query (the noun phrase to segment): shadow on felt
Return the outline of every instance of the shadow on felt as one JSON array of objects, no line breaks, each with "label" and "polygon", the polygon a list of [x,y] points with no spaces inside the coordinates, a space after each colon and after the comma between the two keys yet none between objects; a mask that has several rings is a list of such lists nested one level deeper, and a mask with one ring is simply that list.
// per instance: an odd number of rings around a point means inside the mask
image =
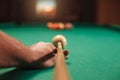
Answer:
[{"label": "shadow on felt", "polygon": [[[11,71],[5,73],[1,75],[0,76],[0,80],[29,80],[27,79],[33,80],[33,78],[37,77],[35,76],[39,74],[39,75],[46,72],[50,70],[52,71],[54,68],[55,67],[50,67],[48,68],[17,68]],[[70,65],[70,62],[66,62],[67,65]]]},{"label": "shadow on felt", "polygon": [[1,75],[0,76],[0,80],[22,80],[20,79],[24,80],[22,79],[27,80],[33,78],[38,74],[41,74],[45,72],[53,69],[53,67],[49,67],[51,68],[45,68],[35,69],[31,69],[27,68],[29,69],[18,68],[11,71],[5,73]]}]

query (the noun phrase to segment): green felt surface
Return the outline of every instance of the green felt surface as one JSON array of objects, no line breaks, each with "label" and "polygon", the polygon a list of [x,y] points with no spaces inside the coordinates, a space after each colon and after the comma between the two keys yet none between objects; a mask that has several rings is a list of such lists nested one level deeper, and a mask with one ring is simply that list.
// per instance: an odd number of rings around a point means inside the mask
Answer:
[{"label": "green felt surface", "polygon": [[[53,37],[54,36],[58,34],[62,34],[66,36],[68,43],[66,48],[70,51],[69,59],[67,61],[66,59],[67,66],[69,70],[71,76],[71,80],[120,80],[120,32],[112,30],[105,28],[104,27],[99,25],[85,24],[74,24],[74,28],[70,30],[63,30],[59,31],[53,30],[48,29],[46,25],[44,24],[22,24],[22,25],[18,27],[14,24],[1,24],[0,27],[2,26],[2,30],[11,36],[12,36],[16,38],[25,44],[29,46],[37,42],[42,41],[51,42]],[[52,80],[53,75],[54,71],[54,68],[43,69],[31,70],[17,70],[14,68],[8,68],[6,69],[0,69],[0,80]]]}]

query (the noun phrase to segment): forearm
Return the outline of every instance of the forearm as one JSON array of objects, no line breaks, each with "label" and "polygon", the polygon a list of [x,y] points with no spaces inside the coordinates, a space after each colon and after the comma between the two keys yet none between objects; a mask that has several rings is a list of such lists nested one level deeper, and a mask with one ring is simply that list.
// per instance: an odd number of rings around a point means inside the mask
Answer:
[{"label": "forearm", "polygon": [[0,67],[4,67],[19,66],[28,64],[32,62],[33,62],[34,58],[33,57],[34,52],[26,46],[17,40],[13,38],[12,38],[1,31],[0,32]]}]

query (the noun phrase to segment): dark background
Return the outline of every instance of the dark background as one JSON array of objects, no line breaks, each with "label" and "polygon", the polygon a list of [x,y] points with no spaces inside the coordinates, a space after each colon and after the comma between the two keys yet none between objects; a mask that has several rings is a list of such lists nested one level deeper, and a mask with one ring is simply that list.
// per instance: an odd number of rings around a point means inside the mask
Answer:
[{"label": "dark background", "polygon": [[[106,23],[119,24],[120,24],[120,0],[56,0],[57,2],[57,16],[53,19],[50,21],[65,21],[82,22],[86,22],[102,24]],[[42,19],[37,17],[35,11],[36,0],[0,0],[0,22],[38,22],[42,21]],[[49,20],[45,20],[43,21],[47,21]]]}]

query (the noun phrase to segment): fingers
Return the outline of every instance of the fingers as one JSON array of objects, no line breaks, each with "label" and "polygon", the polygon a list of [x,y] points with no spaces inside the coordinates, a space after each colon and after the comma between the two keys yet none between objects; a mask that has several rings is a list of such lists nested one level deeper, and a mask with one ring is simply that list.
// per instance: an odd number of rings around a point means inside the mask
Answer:
[{"label": "fingers", "polygon": [[40,54],[44,53],[45,54],[51,53],[55,48],[51,43],[45,42],[39,42],[35,44],[34,43],[31,47],[30,45],[30,49],[31,49],[36,52]]},{"label": "fingers", "polygon": [[55,55],[57,53],[57,49],[54,49],[53,52]]},{"label": "fingers", "polygon": [[[69,51],[68,50],[64,50],[63,52],[66,59],[68,58]],[[57,53],[57,49],[54,49],[53,52],[55,55]]]},{"label": "fingers", "polygon": [[[45,56],[50,54],[51,56],[55,56],[57,52],[57,50],[56,47],[52,44],[47,42],[39,42],[35,44],[30,47],[33,51],[35,51],[37,54],[40,54],[37,57],[41,58],[42,57],[46,56]],[[68,50],[65,50],[63,52],[66,59],[68,58],[68,54],[69,53]],[[39,56],[40,56],[40,57]],[[46,58],[47,58],[47,57]],[[52,58],[52,57],[51,58]]]},{"label": "fingers", "polygon": [[54,45],[53,47],[53,44],[49,43],[47,43],[48,47],[50,50],[50,52],[52,52],[56,49]]},{"label": "fingers", "polygon": [[69,51],[68,50],[64,50],[63,52],[65,56],[66,59],[68,59]]}]

